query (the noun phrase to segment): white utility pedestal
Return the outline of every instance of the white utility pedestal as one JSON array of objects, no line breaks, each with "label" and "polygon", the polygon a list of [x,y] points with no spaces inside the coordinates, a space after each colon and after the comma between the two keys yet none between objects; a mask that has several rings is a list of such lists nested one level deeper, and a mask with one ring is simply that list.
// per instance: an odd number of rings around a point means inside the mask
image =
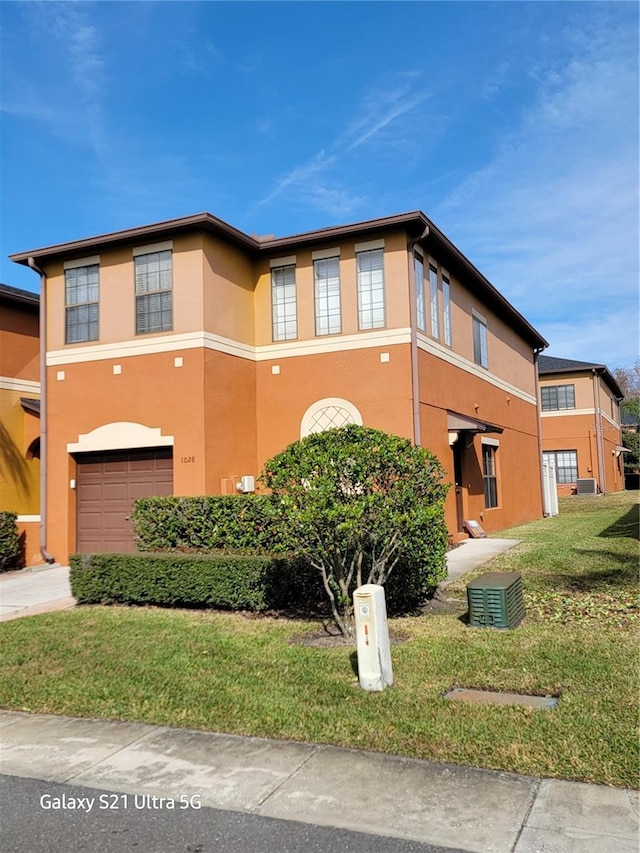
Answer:
[{"label": "white utility pedestal", "polygon": [[358,669],[360,686],[367,691],[381,691],[393,683],[392,667],[384,587],[379,585],[367,584],[356,589],[353,596],[356,630]]}]

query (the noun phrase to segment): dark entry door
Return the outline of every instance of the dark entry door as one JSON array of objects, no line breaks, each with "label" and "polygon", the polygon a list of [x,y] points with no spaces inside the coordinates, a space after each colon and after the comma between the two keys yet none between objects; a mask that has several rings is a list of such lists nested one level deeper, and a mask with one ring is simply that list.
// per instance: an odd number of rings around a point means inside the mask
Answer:
[{"label": "dark entry door", "polygon": [[463,532],[464,528],[464,513],[463,490],[463,467],[464,441],[459,437],[452,446],[454,466],[454,475],[456,502],[457,528],[457,532]]},{"label": "dark entry door", "polygon": [[80,454],[77,459],[77,552],[82,553],[109,552],[133,552],[135,547],[130,516],[133,502],[136,498],[160,495],[171,495],[173,491],[173,465],[171,448],[158,448],[135,450]]}]

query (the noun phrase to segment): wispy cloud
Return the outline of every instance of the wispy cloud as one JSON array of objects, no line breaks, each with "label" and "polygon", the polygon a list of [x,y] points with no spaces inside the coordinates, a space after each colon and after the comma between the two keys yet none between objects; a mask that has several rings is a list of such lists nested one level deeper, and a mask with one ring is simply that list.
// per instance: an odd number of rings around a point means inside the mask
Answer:
[{"label": "wispy cloud", "polygon": [[394,142],[390,136],[380,139],[395,125],[402,134],[397,121],[430,97],[430,93],[420,87],[420,72],[409,71],[389,75],[374,88],[365,94],[357,117],[348,124],[326,148],[321,149],[304,162],[296,166],[280,178],[272,190],[254,205],[254,209],[268,205],[284,195],[305,204],[310,204],[331,214],[348,214],[364,201],[364,196],[349,188],[345,188],[331,171],[346,157],[364,146],[369,146],[375,141],[382,145]]},{"label": "wispy cloud", "polygon": [[637,346],[638,276],[638,100],[637,47],[632,46],[632,32],[610,32],[608,41],[586,32],[572,33],[575,51],[564,67],[537,70],[538,96],[486,166],[465,180],[440,208],[438,219],[463,249],[552,343],[551,350],[559,355],[615,363],[625,358],[631,363]]}]

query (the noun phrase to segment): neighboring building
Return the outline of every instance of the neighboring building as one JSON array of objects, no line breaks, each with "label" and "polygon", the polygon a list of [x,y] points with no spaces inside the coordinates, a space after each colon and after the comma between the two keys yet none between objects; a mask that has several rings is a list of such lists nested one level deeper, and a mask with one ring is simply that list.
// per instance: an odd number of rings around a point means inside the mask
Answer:
[{"label": "neighboring building", "polygon": [[133,542],[128,516],[133,498],[150,494],[188,495],[234,493],[239,482],[247,491],[267,459],[304,434],[354,421],[407,437],[435,452],[456,484],[447,501],[447,521],[453,540],[464,538],[463,520],[476,519],[490,532],[542,516],[535,354],[547,345],[538,333],[420,211],[280,238],[249,236],[207,213],[12,255],[12,260],[40,269],[46,301],[46,338],[48,425],[47,550],[64,563],[71,551],[131,550]]},{"label": "neighboring building", "polygon": [[0,510],[17,512],[19,532],[23,535],[25,564],[30,565],[41,561],[39,549],[39,522],[40,394],[39,369],[39,298],[37,294],[0,284]]},{"label": "neighboring building", "polygon": [[[543,448],[544,457],[554,462],[559,494],[567,495],[576,493],[577,480],[595,480],[595,491],[606,493],[624,490],[624,466],[619,404],[623,397],[620,387],[606,365],[545,356],[540,356],[538,361]],[[585,489],[589,490],[591,484],[585,483]]]}]

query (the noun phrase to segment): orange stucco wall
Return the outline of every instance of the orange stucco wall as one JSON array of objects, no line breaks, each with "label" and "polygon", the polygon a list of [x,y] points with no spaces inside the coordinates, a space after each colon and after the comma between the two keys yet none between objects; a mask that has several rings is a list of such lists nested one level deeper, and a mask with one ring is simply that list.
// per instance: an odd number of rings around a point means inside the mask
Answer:
[{"label": "orange stucco wall", "polygon": [[[618,402],[600,375],[595,380],[590,373],[575,373],[548,374],[540,378],[540,387],[573,384],[575,389],[575,410],[564,410],[542,413],[541,422],[543,451],[575,450],[577,454],[578,478],[595,478],[601,490],[607,492],[624,490],[623,466],[618,449],[622,443]],[[558,484],[558,494],[569,495],[575,492],[574,484]]]},{"label": "orange stucco wall", "polygon": [[[477,520],[487,532],[492,532],[542,516],[542,503],[538,441],[537,412],[535,404],[515,396],[436,357],[421,351],[419,357],[420,412],[422,444],[433,452],[445,467],[449,484],[454,480],[453,455],[447,431],[447,412],[453,412],[503,428],[502,434],[487,433],[487,437],[500,441],[496,459],[498,467],[498,507],[486,509],[484,501],[481,442],[482,435],[475,436],[472,447],[465,449],[463,465],[464,479],[463,488],[464,518]],[[447,499],[446,510],[447,526],[452,533],[457,530],[457,515],[455,493],[453,487]]]},{"label": "orange stucco wall", "polygon": [[[64,264],[52,264],[48,273],[49,393],[48,551],[64,563],[76,547],[76,495],[69,482],[76,477],[76,457],[67,449],[83,435],[110,424],[132,422],[173,437],[174,494],[181,495],[232,493],[240,476],[258,476],[269,458],[300,438],[301,420],[311,405],[325,398],[340,398],[357,408],[365,425],[414,439],[412,346],[408,333],[411,321],[407,235],[399,230],[384,235],[385,329],[362,332],[358,329],[356,243],[367,243],[366,237],[295,249],[283,257],[295,254],[298,328],[296,341],[272,342],[270,258],[254,259],[210,234],[191,234],[173,239],[174,330],[163,335],[135,336],[134,264],[132,247],[110,249],[100,254],[100,336],[97,342],[64,345]],[[438,456],[452,480],[452,456],[447,427],[447,410],[504,427],[498,453],[499,507],[485,511],[481,462],[481,439],[477,436],[465,453],[465,511],[491,532],[542,515],[536,406],[509,390],[514,385],[526,398],[536,395],[532,348],[455,279],[451,278],[453,347],[442,358],[422,349],[418,352],[421,442]],[[342,321],[342,335],[315,337],[313,251],[339,249]],[[474,366],[471,311],[475,306],[488,320],[489,371]],[[452,530],[457,523],[454,492],[447,502],[447,520]],[[170,339],[193,332],[189,340]]]},{"label": "orange stucco wall", "polygon": [[39,381],[39,322],[37,310],[14,307],[4,302],[0,308],[0,376],[32,381]]}]

